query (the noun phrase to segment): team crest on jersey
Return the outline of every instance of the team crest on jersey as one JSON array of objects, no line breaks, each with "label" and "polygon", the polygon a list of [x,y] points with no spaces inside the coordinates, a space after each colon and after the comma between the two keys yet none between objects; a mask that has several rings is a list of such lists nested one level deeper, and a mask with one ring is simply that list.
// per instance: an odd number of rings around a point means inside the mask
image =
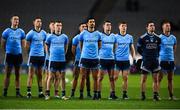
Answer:
[{"label": "team crest on jersey", "polygon": [[150,38],[150,42],[153,42],[155,40],[152,38]]}]

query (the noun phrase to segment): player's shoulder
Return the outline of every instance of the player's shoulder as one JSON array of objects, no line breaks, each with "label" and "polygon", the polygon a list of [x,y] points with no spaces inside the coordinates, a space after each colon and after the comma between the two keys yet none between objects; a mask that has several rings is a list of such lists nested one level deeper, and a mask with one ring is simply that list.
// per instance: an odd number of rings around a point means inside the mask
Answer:
[{"label": "player's shoulder", "polygon": [[66,38],[68,38],[68,36],[64,33],[62,33],[62,36]]},{"label": "player's shoulder", "polygon": [[22,32],[23,32],[25,31],[21,28],[16,29]]},{"label": "player's shoulder", "polygon": [[130,34],[126,34],[127,37],[132,38],[134,37]]},{"label": "player's shoulder", "polygon": [[142,39],[144,38],[149,35],[146,33],[145,33],[138,38]]},{"label": "player's shoulder", "polygon": [[80,35],[81,34],[78,34],[74,36],[73,39],[74,40],[78,40]]},{"label": "player's shoulder", "polygon": [[174,38],[175,40],[176,38],[176,36],[172,34],[170,34],[170,37]]},{"label": "player's shoulder", "polygon": [[36,30],[33,29],[29,30],[28,34],[29,33],[34,33],[35,31]]},{"label": "player's shoulder", "polygon": [[41,32],[42,34],[46,35],[46,31],[42,29]]},{"label": "player's shoulder", "polygon": [[96,33],[100,34],[103,33],[98,30],[95,30],[95,34]]},{"label": "player's shoulder", "polygon": [[160,38],[160,35],[156,34],[158,33],[153,33],[154,36],[158,38]]},{"label": "player's shoulder", "polygon": [[7,27],[9,28],[7,28],[2,32],[10,32],[11,30],[11,28]]}]

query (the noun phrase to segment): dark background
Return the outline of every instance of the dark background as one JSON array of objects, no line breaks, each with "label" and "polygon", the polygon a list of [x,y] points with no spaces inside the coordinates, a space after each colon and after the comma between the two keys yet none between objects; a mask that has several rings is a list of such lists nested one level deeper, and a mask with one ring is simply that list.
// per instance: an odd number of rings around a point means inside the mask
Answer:
[{"label": "dark background", "polygon": [[[33,27],[32,23],[33,19],[37,16],[41,16],[43,23],[43,29],[49,32],[48,25],[50,21],[55,20],[61,20],[63,24],[63,32],[68,35],[70,39],[77,34],[78,30],[78,24],[82,22],[86,21],[87,18],[91,16],[95,18],[96,20],[97,29],[101,31],[102,29],[102,24],[104,20],[108,20],[112,21],[113,27],[113,32],[116,33],[118,32],[118,24],[120,21],[124,21],[128,22],[128,32],[134,36],[134,41],[136,45],[137,38],[145,32],[145,25],[148,20],[154,20],[156,24],[156,33],[159,34],[161,33],[161,28],[160,23],[161,25],[162,20],[167,19],[172,22],[172,32],[177,38],[179,41],[180,29],[180,0],[0,0],[0,34],[6,28],[10,26],[10,19],[12,15],[18,15],[20,18],[20,27],[24,29],[26,33]],[[176,52],[177,59],[176,57],[177,66],[180,65],[180,52]],[[0,55],[1,53],[0,61],[2,65],[4,57],[4,53],[2,53],[2,49],[0,49]],[[73,58],[69,49],[67,58],[69,62]],[[27,55],[24,51],[24,64],[27,60]],[[178,45],[179,48],[179,42]]]}]

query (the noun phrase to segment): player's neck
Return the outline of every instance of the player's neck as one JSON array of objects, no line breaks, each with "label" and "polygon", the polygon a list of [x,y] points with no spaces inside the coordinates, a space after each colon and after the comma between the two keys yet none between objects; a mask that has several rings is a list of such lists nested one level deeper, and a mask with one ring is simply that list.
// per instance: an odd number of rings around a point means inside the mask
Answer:
[{"label": "player's neck", "polygon": [[126,31],[120,31],[120,35],[124,35],[122,36],[126,35]]},{"label": "player's neck", "polygon": [[50,33],[53,34],[55,32],[51,30]]},{"label": "player's neck", "polygon": [[16,25],[11,25],[12,30],[13,29],[17,29],[19,27]]},{"label": "player's neck", "polygon": [[88,27],[88,31],[91,32],[95,31],[95,28],[92,28]]},{"label": "player's neck", "polygon": [[58,31],[54,33],[57,35],[61,35],[61,31]]},{"label": "player's neck", "polygon": [[40,32],[41,30],[41,28],[39,27],[34,27],[35,31]]},{"label": "player's neck", "polygon": [[148,34],[153,35],[154,33],[155,32],[147,31]]},{"label": "player's neck", "polygon": [[170,32],[164,31],[163,34],[167,36],[171,35],[170,34]]},{"label": "player's neck", "polygon": [[112,32],[108,30],[104,30],[104,33],[108,35]]}]

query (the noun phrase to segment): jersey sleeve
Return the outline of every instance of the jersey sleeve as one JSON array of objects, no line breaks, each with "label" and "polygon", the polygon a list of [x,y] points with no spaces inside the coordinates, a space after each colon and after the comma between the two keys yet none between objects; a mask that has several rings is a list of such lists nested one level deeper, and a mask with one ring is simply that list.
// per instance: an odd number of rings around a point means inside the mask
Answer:
[{"label": "jersey sleeve", "polygon": [[142,38],[139,38],[138,40],[137,47],[137,51],[141,56],[142,54]]},{"label": "jersey sleeve", "polygon": [[131,36],[131,40],[130,43],[133,44],[134,43],[133,36]]},{"label": "jersey sleeve", "polygon": [[47,33],[43,30],[44,41],[46,41],[47,35]]},{"label": "jersey sleeve", "polygon": [[5,29],[2,34],[2,38],[5,40],[7,40],[8,36],[8,32],[9,34],[8,29]]},{"label": "jersey sleeve", "polygon": [[21,32],[21,40],[25,39],[26,35],[25,37],[25,33],[22,29]]},{"label": "jersey sleeve", "polygon": [[69,36],[65,35],[65,45],[67,45],[69,41],[68,37]]},{"label": "jersey sleeve", "polygon": [[98,31],[98,37],[99,35],[98,41],[102,41],[102,33]]},{"label": "jersey sleeve", "polygon": [[26,36],[26,40],[29,41],[31,41],[33,36],[33,31],[32,30],[28,32]]},{"label": "jersey sleeve", "polygon": [[84,37],[84,31],[80,33],[79,37],[79,41],[83,41],[84,40],[83,35]]},{"label": "jersey sleeve", "polygon": [[177,43],[176,37],[174,35],[174,45],[178,44]]},{"label": "jersey sleeve", "polygon": [[75,36],[72,40],[72,45],[77,46],[79,42],[78,38],[76,37]]},{"label": "jersey sleeve", "polygon": [[51,36],[48,36],[48,37],[45,42],[47,45],[50,45],[51,40]]},{"label": "jersey sleeve", "polygon": [[115,42],[114,40],[115,44],[117,43],[117,35],[115,33],[114,38]]}]

